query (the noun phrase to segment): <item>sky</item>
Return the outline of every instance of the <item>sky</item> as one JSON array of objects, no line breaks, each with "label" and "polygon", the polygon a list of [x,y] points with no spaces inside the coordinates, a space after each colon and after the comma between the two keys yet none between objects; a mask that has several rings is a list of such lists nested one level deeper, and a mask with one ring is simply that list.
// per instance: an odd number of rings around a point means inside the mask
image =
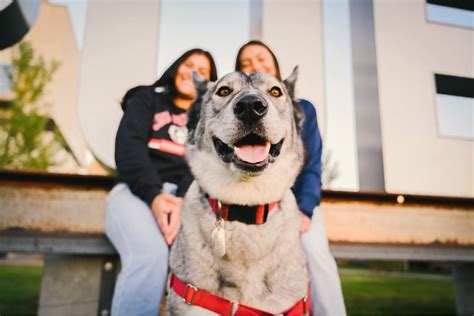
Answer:
[{"label": "sky", "polygon": [[161,0],[161,13],[158,55],[158,74],[162,73],[181,53],[188,49],[199,47],[211,51],[217,63],[219,77],[234,70],[235,56],[240,46],[249,40],[250,24],[250,4],[250,0],[224,1],[205,1]]},{"label": "sky", "polygon": [[[157,75],[163,72],[181,53],[190,48],[199,47],[212,51],[218,64],[218,70],[221,75],[233,71],[234,63],[234,57],[239,47],[249,39],[250,25],[249,15],[250,0],[201,0],[197,1],[175,0],[161,0],[161,18],[159,32],[159,47],[157,59]],[[78,48],[83,49],[88,0],[49,0],[50,3],[65,5],[68,9],[74,31]],[[240,27],[225,27],[225,25],[237,25]],[[213,20],[208,19],[212,12]],[[216,25],[224,26],[216,29]]]}]

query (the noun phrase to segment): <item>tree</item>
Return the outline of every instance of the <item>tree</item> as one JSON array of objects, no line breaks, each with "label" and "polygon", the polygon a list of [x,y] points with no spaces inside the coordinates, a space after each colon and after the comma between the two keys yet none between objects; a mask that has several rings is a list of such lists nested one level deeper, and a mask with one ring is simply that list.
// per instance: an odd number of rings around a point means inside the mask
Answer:
[{"label": "tree", "polygon": [[46,86],[52,79],[54,74],[58,69],[60,65],[58,61],[46,62],[42,56],[38,56],[29,42],[21,42],[12,49],[12,63],[8,71],[8,77],[11,83],[11,90],[14,96],[0,116],[0,168],[23,168],[44,170],[56,164],[54,157],[60,148],[65,146],[65,142],[56,126],[51,126],[48,111],[50,106],[42,101]]},{"label": "tree", "polygon": [[332,152],[329,150],[327,150],[323,152],[322,161],[322,187],[325,189],[329,189],[331,186],[333,182],[339,175],[338,168],[338,164],[337,162],[333,162],[332,157]]}]

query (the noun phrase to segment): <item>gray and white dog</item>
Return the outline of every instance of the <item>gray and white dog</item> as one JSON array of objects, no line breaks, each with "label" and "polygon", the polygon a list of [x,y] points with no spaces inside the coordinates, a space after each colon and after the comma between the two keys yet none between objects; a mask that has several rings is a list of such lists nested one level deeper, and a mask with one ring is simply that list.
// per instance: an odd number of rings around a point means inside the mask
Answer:
[{"label": "gray and white dog", "polygon": [[[249,75],[239,72],[230,73],[216,82],[209,82],[194,74],[194,80],[199,96],[190,109],[188,125],[188,141],[186,145],[186,156],[195,179],[185,197],[182,212],[182,226],[170,253],[170,269],[177,277],[199,289],[207,291],[230,300],[272,313],[281,313],[306,296],[309,282],[305,257],[300,241],[299,229],[300,217],[295,199],[290,189],[303,164],[303,148],[298,129],[303,114],[294,101],[294,90],[297,74],[297,69],[283,82],[268,74],[258,73]],[[219,237],[214,236],[216,228],[216,215],[210,207],[207,195],[226,205],[260,205],[278,202],[263,224],[259,225],[242,223],[238,221],[224,221],[223,234]],[[170,288],[168,298],[168,309],[171,315],[216,315],[203,308],[187,304]],[[215,237],[223,239],[216,243]]]}]

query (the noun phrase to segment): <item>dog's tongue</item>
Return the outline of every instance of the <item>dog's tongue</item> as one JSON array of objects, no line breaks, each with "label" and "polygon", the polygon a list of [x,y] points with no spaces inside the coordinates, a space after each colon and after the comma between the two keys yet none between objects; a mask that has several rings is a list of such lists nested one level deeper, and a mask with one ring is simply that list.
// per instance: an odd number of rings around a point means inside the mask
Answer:
[{"label": "dog's tongue", "polygon": [[235,147],[235,153],[238,158],[243,161],[250,163],[257,163],[265,160],[267,157],[269,153],[270,148],[269,144],[265,145],[246,145],[239,147]]}]

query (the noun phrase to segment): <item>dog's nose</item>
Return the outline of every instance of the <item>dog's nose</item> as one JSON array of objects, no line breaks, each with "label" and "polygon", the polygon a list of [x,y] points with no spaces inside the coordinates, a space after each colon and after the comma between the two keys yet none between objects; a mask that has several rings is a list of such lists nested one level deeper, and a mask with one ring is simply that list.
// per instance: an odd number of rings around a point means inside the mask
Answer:
[{"label": "dog's nose", "polygon": [[250,95],[251,96],[246,96],[239,100],[236,104],[234,108],[234,115],[242,121],[248,123],[253,123],[261,119],[268,111],[268,107],[266,103],[256,96]]}]

